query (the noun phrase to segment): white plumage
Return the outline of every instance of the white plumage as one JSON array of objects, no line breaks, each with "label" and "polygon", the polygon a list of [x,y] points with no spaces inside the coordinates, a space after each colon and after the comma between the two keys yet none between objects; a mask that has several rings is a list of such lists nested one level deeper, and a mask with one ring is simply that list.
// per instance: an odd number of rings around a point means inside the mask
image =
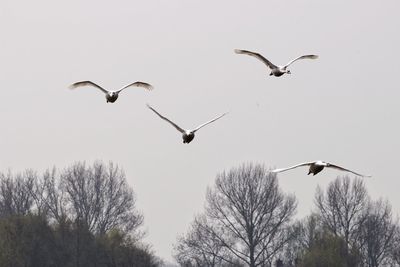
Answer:
[{"label": "white plumage", "polygon": [[120,89],[115,91],[111,91],[107,90],[93,82],[89,81],[80,81],[82,82],[77,82],[71,85],[69,89],[73,89],[84,86],[91,86],[96,88],[100,90],[104,93],[105,93],[106,98],[106,102],[114,103],[117,99],[121,91],[129,87],[133,86],[137,87],[141,87],[147,90],[151,90],[153,89],[152,85],[151,85],[147,83],[138,81],[136,82],[131,83],[125,86]]},{"label": "white plumage", "polygon": [[298,60],[305,59],[316,59],[319,57],[316,55],[306,55],[300,56],[292,60],[288,63],[286,65],[282,66],[275,65],[259,53],[253,52],[246,50],[234,49],[235,53],[248,55],[256,58],[261,61],[268,66],[271,70],[270,76],[273,75],[277,77],[281,76],[286,73],[291,74],[290,70],[286,68],[291,65],[293,63]]},{"label": "white plumage", "polygon": [[318,174],[320,172],[326,167],[337,169],[343,171],[350,172],[358,176],[365,177],[372,177],[368,175],[364,175],[350,170],[337,165],[333,164],[319,160],[317,161],[307,162],[298,164],[287,168],[283,168],[272,170],[272,172],[277,173],[282,172],[303,166],[309,166],[309,170],[308,175],[312,173],[314,175]]},{"label": "white plumage", "polygon": [[173,126],[180,132],[182,133],[183,144],[184,143],[189,143],[193,140],[195,136],[195,132],[202,128],[203,127],[219,119],[227,114],[228,113],[223,113],[222,115],[218,116],[215,118],[200,125],[194,129],[190,130],[186,130],[182,128],[175,123],[170,120],[162,115],[153,108],[148,104],[147,103],[147,107],[159,116],[159,117],[168,122]]}]

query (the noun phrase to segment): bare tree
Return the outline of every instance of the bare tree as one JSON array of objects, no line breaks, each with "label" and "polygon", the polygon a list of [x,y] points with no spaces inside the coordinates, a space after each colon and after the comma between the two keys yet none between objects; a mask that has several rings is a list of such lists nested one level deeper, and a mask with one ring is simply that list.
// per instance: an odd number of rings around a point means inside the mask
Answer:
[{"label": "bare tree", "polygon": [[229,257],[223,259],[228,262],[233,258],[238,259],[251,267],[264,266],[272,263],[272,259],[281,250],[291,237],[287,226],[295,212],[297,204],[294,196],[286,195],[279,189],[276,175],[268,172],[263,165],[248,164],[222,173],[217,176],[214,188],[208,188],[206,199],[206,215],[211,227],[205,228],[213,238],[223,245],[228,252]]},{"label": "bare tree", "polygon": [[[182,266],[194,266],[198,267],[205,266],[209,267],[234,266],[240,266],[232,263],[234,260],[230,258],[227,262],[225,259],[229,258],[225,246],[215,235],[213,230],[208,227],[212,227],[205,216],[197,216],[195,219],[186,235],[178,238],[177,244],[174,248],[175,252],[175,257],[178,263]],[[224,232],[224,227],[218,230]]]},{"label": "bare tree", "polygon": [[366,208],[368,207],[369,199],[366,189],[362,180],[360,179],[356,179],[351,182],[349,177],[339,177],[330,183],[325,194],[318,186],[315,199],[317,210],[323,222],[335,235],[343,237],[346,243],[348,252],[351,247],[356,245],[360,228],[366,217]]},{"label": "bare tree", "polygon": [[[91,167],[86,167],[85,163],[77,163],[64,171],[61,175],[61,188],[66,194],[65,198],[69,208],[69,212],[80,222],[85,223],[89,230],[94,233],[103,234],[115,227],[121,228],[126,232],[137,230],[143,221],[143,216],[136,210],[134,192],[128,185],[124,173],[116,166],[111,163],[107,166],[103,163],[97,162]],[[53,196],[53,205],[61,201]]]},{"label": "bare tree", "polygon": [[15,175],[10,172],[6,174],[0,173],[0,266],[18,265],[25,266],[122,266],[161,266],[161,261],[155,257],[149,248],[139,241],[143,234],[139,227],[143,221],[143,217],[136,209],[133,191],[127,183],[123,171],[111,163],[107,165],[98,162],[87,167],[84,163],[77,163],[60,172],[55,169],[47,170],[42,176],[30,170]]},{"label": "bare tree", "polygon": [[34,180],[36,176],[33,171],[28,170],[23,174],[18,174],[15,176],[10,172],[6,175],[0,172],[0,217],[12,215],[25,215],[31,212],[33,207],[34,200],[31,193],[33,190],[34,184]]},{"label": "bare tree", "polygon": [[392,247],[391,248],[391,260],[392,266],[400,266],[400,227],[398,223],[395,228],[395,230]]},{"label": "bare tree", "polygon": [[390,204],[386,201],[379,200],[370,204],[367,210],[366,218],[361,227],[359,236],[360,250],[363,256],[365,266],[372,267],[377,267],[383,265],[388,265],[391,258],[391,252],[395,245],[396,224],[393,221],[391,208]]},{"label": "bare tree", "polygon": [[60,224],[64,223],[68,215],[66,210],[67,202],[66,194],[62,187],[61,183],[57,177],[57,172],[55,168],[51,169],[53,170],[48,170],[43,174],[41,182],[38,183],[37,187],[41,189],[35,191],[42,193],[37,197],[38,202],[44,203],[45,207],[47,208],[49,217],[56,221]]}]

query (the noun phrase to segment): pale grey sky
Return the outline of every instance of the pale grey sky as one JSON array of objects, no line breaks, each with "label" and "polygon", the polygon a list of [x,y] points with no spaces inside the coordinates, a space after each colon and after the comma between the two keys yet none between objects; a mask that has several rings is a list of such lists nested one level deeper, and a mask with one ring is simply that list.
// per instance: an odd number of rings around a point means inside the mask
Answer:
[{"label": "pale grey sky", "polygon": [[[321,159],[374,176],[365,182],[372,197],[385,197],[391,202],[396,213],[400,213],[400,200],[398,174],[400,142],[399,67],[400,27],[400,1],[343,0],[329,1],[314,0],[272,1],[263,0],[245,1],[186,1],[182,0],[154,1],[2,0],[0,11],[0,80],[1,92],[0,119],[2,127],[0,142],[1,171],[31,169],[43,170],[54,165],[62,168],[78,160],[112,160],[124,168],[129,181],[137,195],[139,209],[145,214],[146,239],[163,259],[171,260],[172,245],[178,234],[185,232],[194,216],[202,211],[206,187],[212,184],[218,172],[248,161],[262,162],[271,167],[284,167],[305,161]],[[329,169],[312,178],[304,167],[278,175],[283,191],[295,193],[299,201],[298,217],[306,216],[313,207],[313,198],[316,186],[326,187],[340,172]],[[284,64],[294,57],[312,52],[321,56],[319,60],[298,62],[291,67],[292,74],[277,78],[268,76],[268,69],[254,58],[233,53],[235,48],[258,51],[277,64]],[[66,89],[70,83],[90,79],[109,89],[116,89],[132,81],[141,80],[154,84],[155,90],[147,93],[142,89],[130,88],[123,92],[115,104],[107,104],[103,95],[94,88]],[[200,131],[190,145],[184,145],[178,132],[144,106],[149,103],[183,127],[191,128],[229,109],[230,114]]]}]

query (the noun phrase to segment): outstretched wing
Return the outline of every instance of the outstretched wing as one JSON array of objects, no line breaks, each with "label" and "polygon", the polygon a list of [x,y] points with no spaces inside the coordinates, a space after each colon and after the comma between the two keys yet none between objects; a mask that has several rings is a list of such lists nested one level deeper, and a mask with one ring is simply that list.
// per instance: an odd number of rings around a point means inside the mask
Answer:
[{"label": "outstretched wing", "polygon": [[299,167],[304,166],[309,166],[315,162],[304,162],[306,163],[302,163],[286,168],[282,168],[273,170],[270,172],[277,173],[285,171]]},{"label": "outstretched wing", "polygon": [[98,85],[93,82],[89,81],[79,81],[81,82],[77,82],[69,86],[70,89],[74,89],[78,87],[85,86],[92,86],[99,89],[103,92],[107,94],[108,92],[107,90]]},{"label": "outstretched wing", "polygon": [[252,52],[247,50],[243,50],[235,49],[235,53],[240,54],[245,54],[254,57],[258,59],[268,66],[271,69],[277,68],[277,66],[273,64],[268,60],[260,54],[258,53]]},{"label": "outstretched wing", "polygon": [[316,55],[305,55],[298,57],[294,59],[285,65],[284,68],[286,68],[293,63],[298,60],[305,59],[316,59],[319,57]]},{"label": "outstretched wing", "polygon": [[358,176],[365,177],[371,177],[370,175],[366,175],[360,174],[356,172],[350,170],[337,165],[332,164],[328,163],[327,167],[329,167],[340,170],[353,173],[354,174]]},{"label": "outstretched wing", "polygon": [[193,128],[192,132],[196,132],[197,131],[201,128],[219,119],[229,113],[227,112],[225,113],[224,113],[221,115],[215,118],[200,125],[194,129]]},{"label": "outstretched wing", "polygon": [[116,91],[118,93],[125,89],[126,88],[133,86],[140,87],[145,88],[143,89],[149,90],[149,91],[153,89],[153,86],[147,83],[139,81],[136,81],[136,82],[129,84]]},{"label": "outstretched wing", "polygon": [[182,133],[183,133],[186,131],[180,127],[176,124],[167,118],[163,116],[159,113],[153,108],[148,104],[147,103],[147,107],[150,109],[159,116],[159,117],[168,122],[172,125],[179,131]]}]

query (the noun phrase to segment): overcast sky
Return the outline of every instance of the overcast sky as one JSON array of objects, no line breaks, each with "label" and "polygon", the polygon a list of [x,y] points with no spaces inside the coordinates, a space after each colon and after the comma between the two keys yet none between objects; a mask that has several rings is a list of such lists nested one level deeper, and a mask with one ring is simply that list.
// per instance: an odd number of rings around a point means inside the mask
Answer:
[{"label": "overcast sky", "polygon": [[[265,163],[267,167],[284,167],[306,161],[322,159],[374,177],[364,181],[373,198],[384,197],[391,202],[396,214],[400,214],[399,174],[400,127],[399,52],[400,1],[396,0],[378,1],[365,0],[243,1],[198,1],[176,0],[161,1],[45,0],[0,0],[0,79],[1,93],[0,116],[0,171],[20,171],[31,168],[41,171],[54,165],[63,168],[81,159],[91,163],[95,160],[112,161],[123,167],[138,199],[138,207],[144,214],[148,234],[145,240],[152,244],[157,255],[169,261],[177,235],[186,231],[195,214],[202,213],[206,188],[212,184],[217,173],[245,162]],[[329,169],[314,177],[308,176],[306,167],[278,175],[280,185],[285,192],[295,193],[299,201],[298,218],[311,212],[316,186],[324,188],[341,172]],[[292,75],[271,78],[266,67],[254,58],[233,53],[234,48],[258,51],[276,64],[284,64],[296,56],[313,53],[321,56],[318,60],[298,61],[290,67]],[[82,80],[91,80],[109,89],[117,89],[128,83],[139,80],[153,84],[155,89],[150,92],[136,88],[128,88],[114,104],[107,104],[102,93],[94,88],[67,89],[70,84]],[[183,144],[179,133],[144,106],[149,103],[184,128],[192,128],[227,110],[231,114],[200,130],[190,145]]]}]

